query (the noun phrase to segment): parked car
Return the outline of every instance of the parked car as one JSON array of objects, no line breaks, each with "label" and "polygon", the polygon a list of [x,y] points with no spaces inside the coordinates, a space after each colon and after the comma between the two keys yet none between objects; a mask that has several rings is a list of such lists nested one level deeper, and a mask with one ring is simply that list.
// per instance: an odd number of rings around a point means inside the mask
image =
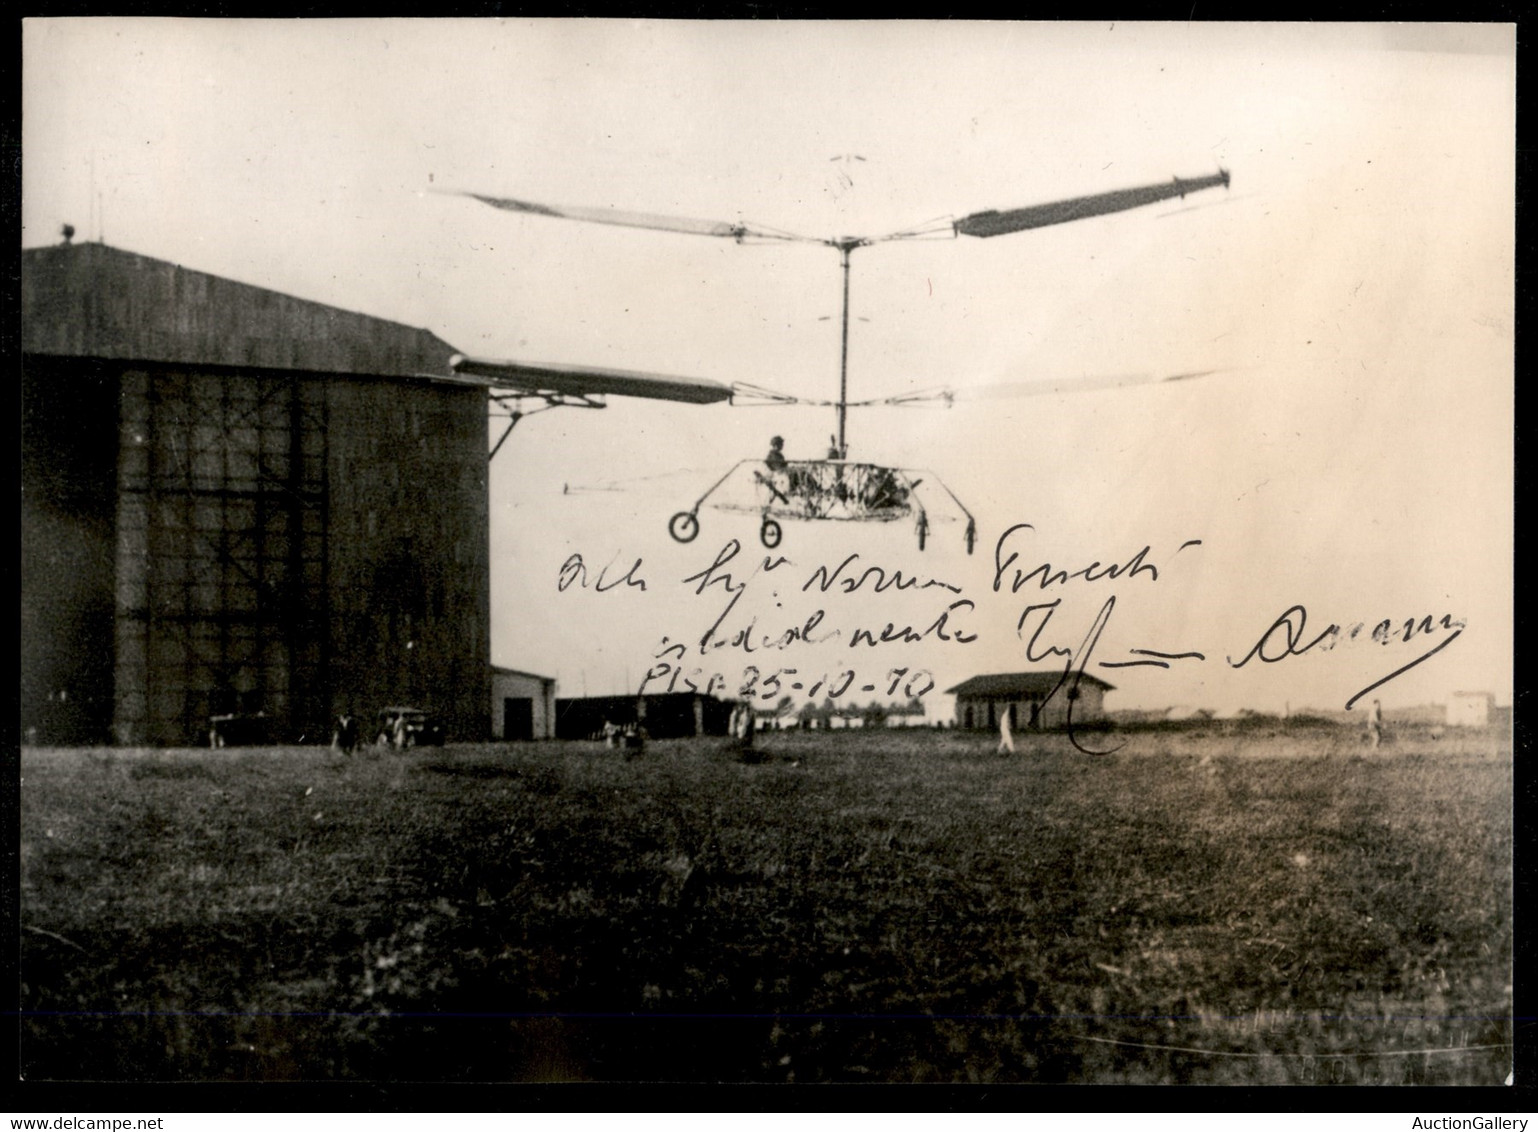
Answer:
[{"label": "parked car", "polygon": [[209,746],[216,749],[228,746],[244,746],[269,744],[272,740],[272,719],[264,712],[250,713],[229,713],[210,716]]},{"label": "parked car", "polygon": [[393,745],[400,748],[424,745],[442,746],[444,742],[444,728],[423,709],[406,706],[392,706],[380,709],[377,717],[375,745],[382,746]]}]

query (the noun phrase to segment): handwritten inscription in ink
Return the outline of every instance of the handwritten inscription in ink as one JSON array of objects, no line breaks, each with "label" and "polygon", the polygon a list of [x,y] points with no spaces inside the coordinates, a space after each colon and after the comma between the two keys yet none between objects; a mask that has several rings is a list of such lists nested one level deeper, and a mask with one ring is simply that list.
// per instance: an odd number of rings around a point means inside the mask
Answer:
[{"label": "handwritten inscription in ink", "polygon": [[[1074,730],[1073,707],[1087,670],[1141,667],[1188,670],[1209,660],[1194,641],[1127,641],[1125,629],[1112,629],[1119,602],[1153,600],[1163,577],[1188,560],[1204,541],[1191,537],[1161,552],[1152,542],[1115,557],[1053,562],[1032,548],[1039,537],[1035,525],[1021,522],[1008,527],[995,543],[990,583],[968,593],[967,581],[850,554],[835,562],[799,565],[783,555],[749,555],[738,540],[730,539],[672,585],[682,608],[699,607],[699,622],[691,632],[672,625],[651,653],[639,690],[699,692],[771,701],[787,695],[830,698],[857,693],[920,698],[935,689],[934,677],[925,667],[863,667],[870,658],[897,656],[904,647],[964,649],[1005,632],[1015,635],[1027,664],[1060,670],[1061,677],[1045,699],[1065,695],[1068,738],[1085,753],[1110,753],[1086,747]],[[1417,653],[1345,699],[1345,708],[1448,648],[1466,630],[1466,621],[1449,613],[1310,626],[1306,607],[1297,603],[1269,622],[1241,655],[1224,654],[1229,668],[1274,664],[1354,645]],[[650,574],[641,558],[616,553],[596,568],[582,553],[573,553],[558,571],[556,590],[640,594],[670,587]],[[852,663],[844,668],[800,656],[819,645],[850,649]],[[1104,596],[1092,614],[1072,604],[1075,596],[1091,592]],[[781,598],[796,596],[817,608],[788,611]],[[772,653],[785,661],[770,669],[758,655]]]}]

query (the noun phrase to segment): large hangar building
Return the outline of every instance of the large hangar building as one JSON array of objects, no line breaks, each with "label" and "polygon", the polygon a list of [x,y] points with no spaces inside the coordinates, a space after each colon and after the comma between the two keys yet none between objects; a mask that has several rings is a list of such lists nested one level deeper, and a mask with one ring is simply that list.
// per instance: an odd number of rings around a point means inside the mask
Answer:
[{"label": "large hangar building", "polygon": [[22,253],[22,728],[39,743],[187,744],[203,739],[213,714],[265,712],[276,739],[322,741],[343,709],[365,717],[386,704],[413,703],[437,714],[451,739],[484,739],[490,734],[487,392],[451,376],[452,347],[426,331],[318,304],[98,244],[67,244]]}]

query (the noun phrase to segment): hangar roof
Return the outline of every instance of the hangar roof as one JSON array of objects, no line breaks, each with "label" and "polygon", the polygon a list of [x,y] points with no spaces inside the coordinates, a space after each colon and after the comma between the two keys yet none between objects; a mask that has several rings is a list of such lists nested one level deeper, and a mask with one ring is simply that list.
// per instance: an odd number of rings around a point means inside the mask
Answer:
[{"label": "hangar roof", "polygon": [[494,675],[498,675],[520,677],[541,682],[552,685],[556,683],[556,678],[532,673],[521,670],[492,665],[491,670]]},{"label": "hangar roof", "polygon": [[[1053,690],[1064,677],[1060,670],[974,676],[961,684],[946,690],[946,694],[963,696],[992,697],[1021,694],[1045,694]],[[1114,686],[1091,675],[1085,674],[1078,678],[1081,683],[1097,686],[1107,691],[1114,690]]]},{"label": "hangar roof", "polygon": [[22,353],[362,375],[453,379],[449,361],[456,349],[430,332],[189,269],[99,243],[79,243],[24,250],[21,257]]}]

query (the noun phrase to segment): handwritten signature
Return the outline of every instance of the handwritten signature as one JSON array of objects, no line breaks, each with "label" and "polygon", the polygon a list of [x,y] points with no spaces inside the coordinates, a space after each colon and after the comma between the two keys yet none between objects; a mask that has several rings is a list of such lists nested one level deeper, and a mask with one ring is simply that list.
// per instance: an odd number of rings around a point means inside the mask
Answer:
[{"label": "handwritten signature", "polygon": [[1274,621],[1249,651],[1237,663],[1230,657],[1227,662],[1234,668],[1242,668],[1252,660],[1272,664],[1316,650],[1329,651],[1342,644],[1373,642],[1381,647],[1445,633],[1441,640],[1427,651],[1365,687],[1347,700],[1345,707],[1348,711],[1364,696],[1427,660],[1453,643],[1466,627],[1466,622],[1449,614],[1436,618],[1432,615],[1406,619],[1401,623],[1393,619],[1383,619],[1365,636],[1366,622],[1356,622],[1347,627],[1332,623],[1306,643],[1308,613],[1303,605],[1293,605]]}]

